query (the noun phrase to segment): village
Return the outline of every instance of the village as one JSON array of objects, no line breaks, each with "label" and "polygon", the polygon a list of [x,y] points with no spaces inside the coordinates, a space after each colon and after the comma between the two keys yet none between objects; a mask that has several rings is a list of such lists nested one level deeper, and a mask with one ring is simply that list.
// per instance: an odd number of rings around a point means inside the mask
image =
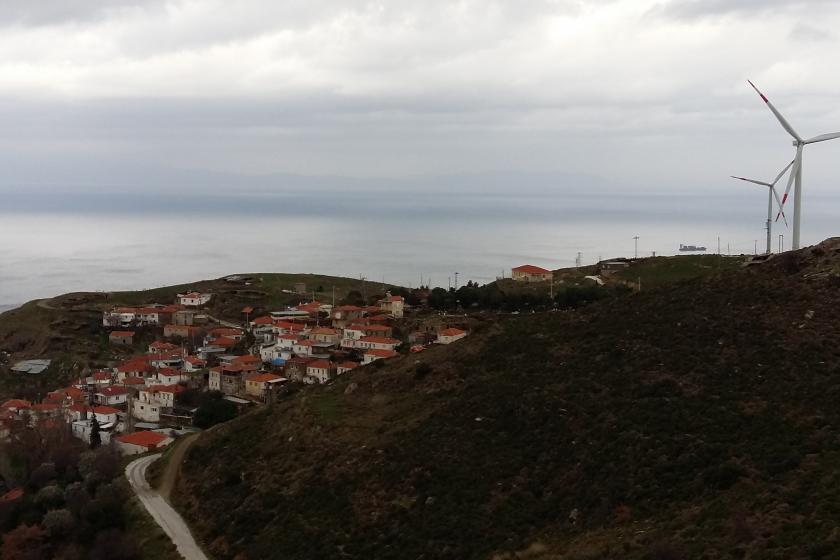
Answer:
[{"label": "village", "polygon": [[[175,302],[146,304],[132,307],[117,306],[103,312],[101,326],[107,335],[109,345],[117,351],[131,351],[115,365],[85,372],[72,384],[51,391],[36,403],[16,397],[0,404],[0,440],[8,438],[13,426],[60,428],[65,425],[73,436],[92,446],[111,445],[124,455],[134,455],[164,448],[183,435],[200,429],[195,420],[199,408],[197,395],[212,395],[235,406],[237,412],[272,403],[302,385],[326,384],[349,371],[405,354],[421,352],[433,344],[449,345],[467,336],[467,330],[442,322],[413,331],[406,331],[407,319],[417,312],[402,296],[388,292],[373,305],[332,305],[310,298],[286,309],[272,310],[249,306],[242,308],[240,322],[216,319],[205,310],[215,294],[194,291],[178,294]],[[11,370],[20,374],[36,374],[50,366],[47,359],[21,361]],[[154,337],[148,345],[140,341]]]}]

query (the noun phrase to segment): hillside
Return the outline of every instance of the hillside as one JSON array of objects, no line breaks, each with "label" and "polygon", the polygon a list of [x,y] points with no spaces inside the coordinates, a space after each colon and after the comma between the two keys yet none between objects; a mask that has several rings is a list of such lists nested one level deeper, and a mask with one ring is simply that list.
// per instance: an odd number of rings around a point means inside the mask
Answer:
[{"label": "hillside", "polygon": [[[253,273],[240,275],[234,282],[223,278],[133,292],[70,293],[49,299],[32,301],[20,307],[0,314],[0,399],[26,394],[31,398],[60,386],[78,374],[81,368],[101,366],[120,358],[126,353],[109,345],[106,331],[102,329],[102,312],[115,306],[130,306],[154,303],[174,303],[177,294],[193,290],[212,292],[214,297],[206,308],[207,313],[224,320],[243,321],[241,311],[244,306],[253,306],[259,310],[276,309],[315,297],[331,303],[334,289],[336,301],[342,301],[352,290],[369,295],[383,293],[382,284],[367,282],[365,286],[358,279],[306,274]],[[4,367],[15,360],[41,357],[53,358],[53,366],[42,375],[25,378],[9,373]],[[292,293],[297,283],[305,283],[308,293],[303,295]]]},{"label": "hillside", "polygon": [[577,311],[528,315],[483,323],[464,341],[347,373],[330,386],[309,388],[274,406],[258,410],[200,437],[188,452],[175,499],[216,558],[543,559],[836,558],[840,545],[840,406],[840,351],[840,238],[813,248],[783,255],[757,266],[720,272],[594,303]]}]

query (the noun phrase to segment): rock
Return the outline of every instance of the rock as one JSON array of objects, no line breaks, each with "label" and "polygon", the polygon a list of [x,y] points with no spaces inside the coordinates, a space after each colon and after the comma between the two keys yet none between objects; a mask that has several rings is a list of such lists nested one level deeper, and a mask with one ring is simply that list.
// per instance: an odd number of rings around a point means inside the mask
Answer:
[{"label": "rock", "polygon": [[351,382],[346,388],[344,392],[345,396],[351,394],[357,390],[359,385],[355,382]]},{"label": "rock", "polygon": [[434,504],[436,500],[433,496],[430,496],[426,498],[425,502],[424,502],[426,506],[430,506]]},{"label": "rock", "polygon": [[805,318],[808,319],[814,318],[813,317],[815,312],[812,310],[808,310],[805,314]]}]

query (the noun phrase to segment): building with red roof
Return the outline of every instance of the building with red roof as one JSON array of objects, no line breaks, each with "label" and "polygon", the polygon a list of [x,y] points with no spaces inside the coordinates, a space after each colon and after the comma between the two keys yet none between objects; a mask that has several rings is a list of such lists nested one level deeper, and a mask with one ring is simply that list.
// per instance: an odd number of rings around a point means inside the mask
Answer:
[{"label": "building with red roof", "polygon": [[456,328],[449,328],[442,330],[438,333],[437,342],[441,344],[450,344],[467,336],[467,332],[463,330]]},{"label": "building with red roof", "polygon": [[119,436],[115,439],[122,454],[127,455],[140,454],[159,449],[167,446],[172,443],[173,439],[166,435],[153,431],[141,431]]},{"label": "building with red roof", "polygon": [[533,282],[538,282],[551,280],[553,275],[552,271],[532,265],[523,265],[512,269],[512,279],[516,281]]},{"label": "building with red roof", "polygon": [[363,357],[363,364],[368,364],[380,359],[387,359],[399,356],[398,352],[392,350],[380,349],[371,349],[365,351]]},{"label": "building with red roof", "polygon": [[109,343],[117,345],[129,346],[133,344],[133,338],[135,335],[135,331],[112,331],[109,335]]},{"label": "building with red roof", "polygon": [[265,396],[268,389],[271,384],[286,382],[286,379],[278,375],[270,373],[258,373],[245,377],[245,394],[258,399],[263,399]]}]

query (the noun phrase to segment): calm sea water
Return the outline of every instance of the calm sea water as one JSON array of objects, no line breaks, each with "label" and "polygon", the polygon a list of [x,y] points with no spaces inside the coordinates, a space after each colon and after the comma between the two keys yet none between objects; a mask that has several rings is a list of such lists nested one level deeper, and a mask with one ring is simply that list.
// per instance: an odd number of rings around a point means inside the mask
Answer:
[{"label": "calm sea water", "polygon": [[[572,266],[579,251],[584,265],[602,258],[633,255],[635,235],[639,235],[639,255],[676,254],[680,243],[703,245],[715,252],[719,235],[723,252],[750,253],[764,245],[764,200],[760,192],[727,197],[650,194],[510,192],[429,192],[421,190],[266,193],[215,195],[200,193],[178,195],[56,194],[17,194],[6,197],[0,212],[0,309],[71,291],[141,289],[244,272],[291,272],[333,274],[417,286],[421,280],[446,287],[457,270],[461,284],[470,279],[485,283],[525,262],[549,268]],[[807,200],[804,242],[813,243],[835,234],[840,198],[813,196]],[[790,232],[779,222],[774,233],[774,249],[778,243],[777,232],[785,233],[788,246]]]}]

